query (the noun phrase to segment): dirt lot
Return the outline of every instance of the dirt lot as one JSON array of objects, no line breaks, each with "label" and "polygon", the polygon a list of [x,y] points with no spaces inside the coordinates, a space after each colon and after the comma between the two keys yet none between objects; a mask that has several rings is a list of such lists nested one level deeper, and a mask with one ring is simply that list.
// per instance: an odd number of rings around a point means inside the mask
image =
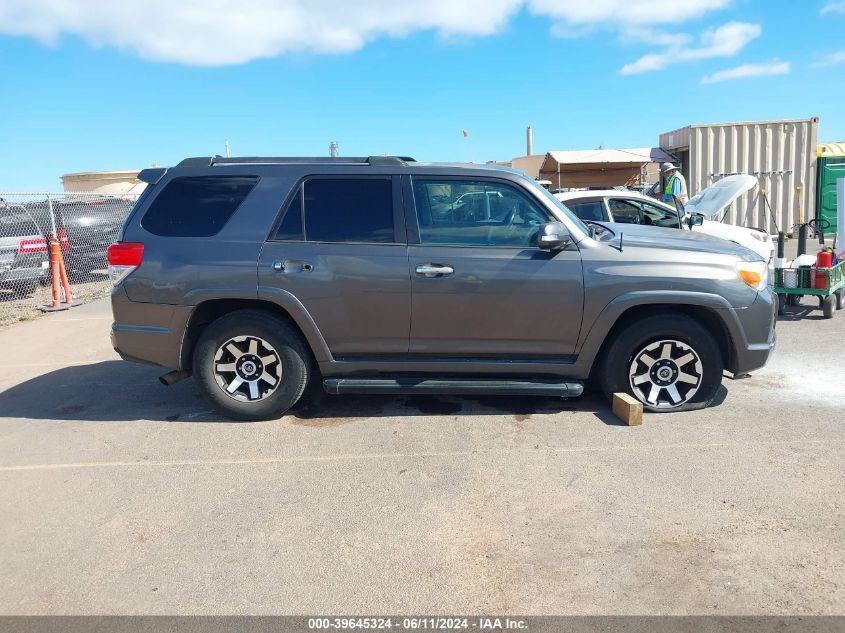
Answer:
[{"label": "dirt lot", "polygon": [[845,413],[845,315],[829,320],[793,315],[779,322],[779,346],[769,366],[748,379],[727,382],[723,403],[712,409],[687,414],[647,415],[642,428],[621,427],[599,400],[338,397],[304,405],[280,421],[246,424],[225,422],[205,405],[191,379],[167,389],[156,383],[158,369],[119,362],[108,344],[108,303],[103,301],[0,330],[0,499],[0,561],[4,582],[0,610],[3,614],[374,613],[673,614],[840,614],[845,612]]},{"label": "dirt lot", "polygon": [[[52,290],[50,286],[39,285],[32,294],[21,296],[12,288],[0,288],[0,328],[21,321],[28,321],[42,316],[41,307],[51,305],[52,299]],[[112,285],[105,271],[95,271],[82,280],[75,280],[72,287],[72,292],[76,300],[81,303],[86,303],[109,295]]]}]

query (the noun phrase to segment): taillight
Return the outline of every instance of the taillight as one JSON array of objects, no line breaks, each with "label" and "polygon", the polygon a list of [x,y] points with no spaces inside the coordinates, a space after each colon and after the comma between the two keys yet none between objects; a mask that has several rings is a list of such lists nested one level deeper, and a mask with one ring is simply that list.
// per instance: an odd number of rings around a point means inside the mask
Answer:
[{"label": "taillight", "polygon": [[133,270],[142,263],[144,248],[143,243],[123,242],[112,243],[108,248],[107,253],[110,279],[116,284],[129,274]]},{"label": "taillight", "polygon": [[19,254],[42,253],[48,252],[48,246],[47,241],[43,238],[37,238],[35,239],[31,239],[21,240],[19,244]]}]

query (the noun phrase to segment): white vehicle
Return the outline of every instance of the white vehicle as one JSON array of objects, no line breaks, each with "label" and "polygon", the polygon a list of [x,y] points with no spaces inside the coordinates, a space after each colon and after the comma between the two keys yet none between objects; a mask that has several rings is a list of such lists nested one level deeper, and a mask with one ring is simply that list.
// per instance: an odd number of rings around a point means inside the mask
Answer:
[{"label": "white vehicle", "polygon": [[724,178],[693,197],[679,210],[640,193],[624,190],[579,191],[552,194],[582,219],[601,222],[632,223],[697,231],[711,235],[742,245],[758,254],[772,266],[774,261],[775,244],[767,232],[757,229],[726,224],[712,219],[717,217],[742,194],[757,186],[756,177],[748,175],[735,175]]}]

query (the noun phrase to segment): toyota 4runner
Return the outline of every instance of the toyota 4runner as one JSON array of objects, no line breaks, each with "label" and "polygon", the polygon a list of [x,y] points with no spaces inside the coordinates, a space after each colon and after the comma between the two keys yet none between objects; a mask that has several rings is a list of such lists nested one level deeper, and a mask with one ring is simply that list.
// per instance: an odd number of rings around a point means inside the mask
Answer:
[{"label": "toyota 4runner", "polygon": [[299,400],[309,383],[320,384],[328,393],[526,394],[575,398],[590,378],[608,395],[627,391],[653,412],[702,408],[714,400],[725,370],[740,375],[763,366],[774,344],[775,299],[768,283],[766,263],[748,249],[705,235],[651,227],[586,224],[523,173],[501,167],[420,163],[400,157],[340,158],[188,158],[173,168],[147,168],[139,177],[149,184],[108,253],[113,281],[113,346],[124,359],[155,364],[173,370],[161,378],[166,385],[193,374],[209,399],[230,418],[249,420],[279,417]]}]

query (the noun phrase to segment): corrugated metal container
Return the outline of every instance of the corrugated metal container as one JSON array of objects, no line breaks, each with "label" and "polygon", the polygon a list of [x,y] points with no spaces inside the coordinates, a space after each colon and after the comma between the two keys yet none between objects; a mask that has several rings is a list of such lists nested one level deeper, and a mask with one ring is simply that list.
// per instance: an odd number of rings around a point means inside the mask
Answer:
[{"label": "corrugated metal container", "polygon": [[[749,193],[730,206],[724,218],[727,223],[764,228],[773,233],[779,228],[789,233],[798,220],[798,208],[802,209],[804,222],[813,217],[816,197],[816,152],[818,129],[818,118],[811,119],[747,122],[689,126],[660,135],[660,147],[678,158],[687,181],[691,196],[725,176],[740,173],[757,175],[761,188],[767,192],[777,225],[772,221],[762,197],[755,192]],[[795,189],[800,186],[800,197]]]}]

